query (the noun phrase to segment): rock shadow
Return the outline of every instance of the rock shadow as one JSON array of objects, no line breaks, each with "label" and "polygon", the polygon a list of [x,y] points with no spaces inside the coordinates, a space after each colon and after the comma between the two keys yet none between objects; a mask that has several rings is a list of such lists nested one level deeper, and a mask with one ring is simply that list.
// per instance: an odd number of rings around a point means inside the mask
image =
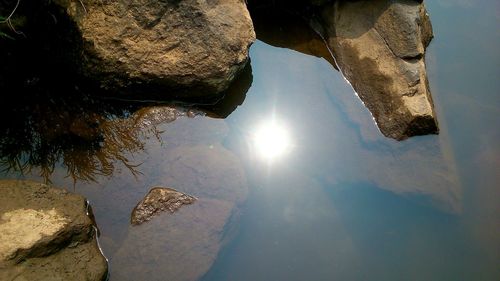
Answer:
[{"label": "rock shadow", "polygon": [[238,106],[242,105],[246,97],[246,94],[250,88],[252,84],[253,80],[251,61],[248,62],[248,63],[237,77],[223,94],[221,99],[216,102],[212,104],[199,105],[195,105],[194,107],[206,113],[208,117],[217,118],[221,118],[223,119],[229,116]]},{"label": "rock shadow", "polygon": [[286,48],[302,53],[325,59],[335,68],[337,68],[335,61],[323,38],[309,25],[310,10],[306,7],[291,5],[293,6],[286,8],[280,5],[284,5],[278,1],[269,2],[256,1],[249,1],[249,10],[253,21],[257,39],[275,47]]}]

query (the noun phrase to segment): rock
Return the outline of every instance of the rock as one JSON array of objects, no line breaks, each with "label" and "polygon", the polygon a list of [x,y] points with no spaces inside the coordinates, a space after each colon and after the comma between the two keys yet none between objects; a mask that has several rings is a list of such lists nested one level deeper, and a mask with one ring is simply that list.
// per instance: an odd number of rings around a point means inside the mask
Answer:
[{"label": "rock", "polygon": [[168,275],[168,280],[176,280],[180,281],[199,280],[210,268],[216,258],[221,247],[222,237],[224,233],[224,227],[230,219],[234,205],[226,201],[201,198],[195,204],[180,209],[170,216],[159,216],[147,223],[131,227],[127,237],[113,259],[113,265],[122,270],[110,273],[118,280],[164,280]]},{"label": "rock", "polygon": [[192,204],[196,201],[195,197],[179,192],[171,188],[153,187],[149,192],[137,205],[132,212],[131,219],[131,223],[135,225],[141,224],[146,221],[148,221],[154,216],[161,212],[166,211],[173,213],[175,212],[184,205]]},{"label": "rock", "polygon": [[0,280],[107,280],[107,261],[101,252],[97,242],[95,225],[89,216],[90,209],[87,202],[82,196],[68,193],[64,190],[51,187],[47,185],[30,181],[0,180]]},{"label": "rock", "polygon": [[178,109],[174,107],[168,106],[152,106],[148,107],[143,107],[136,111],[131,118],[124,119],[127,121],[134,121],[134,124],[130,126],[136,127],[140,129],[145,129],[148,127],[156,126],[165,123],[169,123],[174,121],[180,116],[184,115],[184,113]]},{"label": "rock", "polygon": [[[165,275],[171,280],[198,280],[209,270],[216,258],[221,248],[232,236],[235,218],[239,215],[239,205],[245,200],[248,188],[245,172],[239,159],[232,153],[219,144],[209,145],[200,144],[195,146],[186,145],[168,150],[164,158],[164,162],[157,166],[158,171],[151,171],[151,175],[160,175],[155,184],[167,183],[175,187],[180,191],[194,195],[198,199],[195,203],[188,206],[183,206],[174,213],[167,215],[160,215],[146,223],[129,227],[127,236],[115,254],[112,258],[111,276],[119,280],[165,280]],[[142,261],[138,265],[137,260]],[[112,271],[117,268],[121,270]]]},{"label": "rock", "polygon": [[371,112],[383,134],[394,139],[402,140],[415,135],[432,134],[438,133],[438,129],[425,69],[424,55],[425,49],[432,37],[432,28],[424,4],[418,1],[406,0],[390,1],[386,0],[366,1],[339,1],[325,6],[321,16],[323,23],[328,44],[334,52],[338,64],[344,75],[348,79],[359,96]]},{"label": "rock", "polygon": [[96,0],[80,1],[59,0],[54,2],[64,10],[64,14],[73,22],[81,38],[76,37],[76,45],[82,47],[81,73],[92,80],[99,81],[102,88],[150,96],[157,98],[209,98],[226,90],[236,75],[247,64],[249,47],[255,39],[252,22],[243,0],[205,1],[186,0],[174,1],[102,1]]}]

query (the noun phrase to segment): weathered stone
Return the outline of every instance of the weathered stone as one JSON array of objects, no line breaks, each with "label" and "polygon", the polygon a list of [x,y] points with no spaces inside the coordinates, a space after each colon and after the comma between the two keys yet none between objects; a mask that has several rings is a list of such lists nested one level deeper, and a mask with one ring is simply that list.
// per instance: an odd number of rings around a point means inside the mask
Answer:
[{"label": "weathered stone", "polygon": [[345,77],[349,80],[361,99],[371,112],[383,134],[394,139],[401,140],[416,135],[437,133],[438,129],[428,84],[423,56],[427,45],[432,37],[432,29],[423,3],[417,1],[407,0],[388,1],[384,0],[374,1],[340,1],[327,5],[322,14],[328,44],[334,51],[337,62]]},{"label": "weathered stone", "polygon": [[193,203],[197,200],[195,197],[179,192],[171,188],[153,187],[149,192],[137,205],[132,212],[131,217],[131,223],[135,225],[141,224],[146,221],[148,221],[154,216],[161,212],[166,211],[173,213],[184,205],[188,205]]},{"label": "weathered stone", "polygon": [[0,280],[105,280],[107,276],[107,261],[103,256],[97,243],[95,226],[89,215],[90,210],[85,199],[81,196],[43,184],[30,181],[0,180]]},{"label": "weathered stone", "polygon": [[99,81],[103,88],[124,91],[162,98],[207,98],[226,90],[236,75],[247,64],[249,47],[255,39],[252,23],[244,1],[238,0],[208,1],[183,0],[177,1],[147,1],[141,0],[117,1],[86,0],[81,2],[69,0],[59,0],[54,2],[62,7],[81,35],[81,44],[83,57],[81,71],[86,77]]}]

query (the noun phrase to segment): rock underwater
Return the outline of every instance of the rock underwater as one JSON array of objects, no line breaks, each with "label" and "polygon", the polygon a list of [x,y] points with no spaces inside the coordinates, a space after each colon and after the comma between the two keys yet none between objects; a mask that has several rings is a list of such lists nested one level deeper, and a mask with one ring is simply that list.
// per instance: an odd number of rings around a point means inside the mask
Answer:
[{"label": "rock underwater", "polygon": [[195,197],[179,192],[171,188],[153,187],[149,192],[137,205],[133,210],[131,216],[131,222],[134,226],[150,220],[154,216],[163,211],[168,211],[172,214],[184,205],[192,204],[196,201]]},{"label": "rock underwater", "polygon": [[0,180],[0,280],[83,280],[99,281],[107,279],[108,268],[106,259],[102,254],[97,242],[95,225],[91,218],[92,214],[87,202],[82,196],[78,195],[40,183],[30,181]]},{"label": "rock underwater", "polygon": [[[215,141],[212,145],[202,144],[178,146],[168,151],[161,164],[156,167],[158,171],[153,173],[158,175],[154,185],[166,183],[179,189],[172,195],[182,197],[185,193],[195,196],[196,200],[193,204],[183,205],[173,213],[167,212],[157,215],[149,221],[138,225],[130,225],[128,232],[120,247],[112,257],[111,275],[118,280],[164,280],[165,275],[171,280],[199,280],[211,267],[223,246],[232,239],[237,230],[238,221],[241,205],[247,197],[248,188],[245,170],[239,158]],[[120,269],[113,272],[113,266]],[[164,196],[154,196],[160,199]]]}]

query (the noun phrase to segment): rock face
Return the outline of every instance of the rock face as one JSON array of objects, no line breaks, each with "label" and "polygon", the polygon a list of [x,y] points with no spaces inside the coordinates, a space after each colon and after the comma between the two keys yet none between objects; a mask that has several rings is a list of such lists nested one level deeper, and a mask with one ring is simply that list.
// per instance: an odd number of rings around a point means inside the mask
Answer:
[{"label": "rock face", "polygon": [[426,75],[424,57],[425,49],[433,36],[432,29],[424,4],[419,1],[405,0],[390,1],[386,0],[367,1],[337,1],[322,8],[321,19],[325,28],[324,34],[330,47],[334,52],[338,64],[344,75],[348,79],[359,96],[371,112],[383,134],[394,139],[401,140],[416,135],[437,133],[438,129]]},{"label": "rock face", "polygon": [[201,98],[211,97],[227,89],[230,83],[236,75],[245,65],[248,59],[248,48],[255,39],[252,22],[243,0],[204,1],[188,0],[146,1],[139,0],[125,1],[111,1],[87,0],[81,1],[59,0],[55,2],[74,23],[82,41],[76,44],[82,46],[83,61],[80,71],[87,77],[100,82],[101,87],[163,98]]},{"label": "rock face", "polygon": [[149,192],[144,199],[139,202],[132,212],[131,219],[131,224],[137,225],[149,220],[154,216],[161,212],[166,211],[173,213],[179,209],[184,205],[192,204],[196,201],[195,197],[179,192],[171,188],[153,187]]},{"label": "rock face", "polygon": [[96,229],[88,213],[91,212],[86,201],[83,197],[39,183],[28,181],[0,180],[0,280],[107,280],[107,262],[101,252],[96,239]]}]

